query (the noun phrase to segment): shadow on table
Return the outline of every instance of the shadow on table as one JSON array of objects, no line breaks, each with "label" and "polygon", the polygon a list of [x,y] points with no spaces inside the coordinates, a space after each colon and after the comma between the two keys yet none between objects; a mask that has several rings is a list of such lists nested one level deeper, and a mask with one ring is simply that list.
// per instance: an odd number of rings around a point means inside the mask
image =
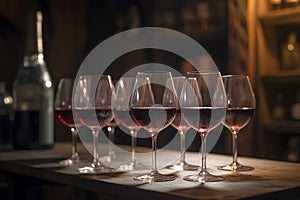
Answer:
[{"label": "shadow on table", "polygon": [[237,173],[238,172],[224,175],[223,176],[225,180],[224,181],[232,182],[247,181],[252,181],[265,180],[269,180],[265,177],[251,174],[247,174]]},{"label": "shadow on table", "polygon": [[44,168],[52,170],[58,170],[66,168],[68,166],[60,165],[59,162],[64,158],[47,158],[43,159],[28,159],[13,161],[11,162],[23,165],[26,165],[39,168]]},{"label": "shadow on table", "polygon": [[[211,187],[207,186],[204,184],[199,183],[196,187],[180,189],[174,190],[169,193],[187,197],[189,198],[202,199],[222,199],[226,196],[227,199],[229,197],[233,199],[238,198],[229,194],[228,191],[219,189],[212,189]],[[226,195],[227,193],[228,195]]]}]

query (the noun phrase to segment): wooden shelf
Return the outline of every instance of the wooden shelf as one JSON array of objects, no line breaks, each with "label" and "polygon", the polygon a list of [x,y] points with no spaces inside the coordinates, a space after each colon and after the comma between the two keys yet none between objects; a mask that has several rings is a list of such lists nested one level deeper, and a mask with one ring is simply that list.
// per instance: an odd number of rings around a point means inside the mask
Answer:
[{"label": "wooden shelf", "polygon": [[291,8],[286,8],[278,10],[270,11],[260,16],[260,19],[264,25],[279,25],[296,24],[300,24],[300,7],[293,7]]},{"label": "wooden shelf", "polygon": [[[257,138],[262,156],[281,159],[285,157],[286,151],[289,145],[288,140],[286,136],[291,135],[298,135],[300,138],[300,121],[295,121],[291,120],[291,107],[297,99],[297,95],[300,91],[300,67],[293,69],[286,69],[281,66],[282,62],[281,49],[289,33],[293,31],[296,32],[298,37],[300,29],[300,6],[275,10],[270,10],[270,2],[267,0],[256,0],[256,19],[257,25],[256,29],[257,61],[258,66],[257,70],[258,82],[257,88],[259,105],[258,108],[259,112],[257,127],[258,125],[258,136]],[[284,100],[283,108],[285,111],[285,120],[274,120],[273,115],[274,109],[278,104],[279,93],[283,96]]]},{"label": "wooden shelf", "polygon": [[224,31],[226,27],[219,25],[221,26],[217,26],[211,27],[205,30],[203,30],[199,28],[195,28],[190,32],[183,32],[188,35],[194,39],[198,41],[216,40],[216,39],[221,38],[225,35],[224,34],[223,30]]},{"label": "wooden shelf", "polygon": [[300,134],[300,121],[284,120],[275,120],[268,123],[263,124],[263,129],[264,129],[266,133],[277,134]]},{"label": "wooden shelf", "polygon": [[300,70],[298,69],[296,70],[287,70],[277,71],[279,72],[263,75],[261,77],[264,83],[268,83],[285,84],[300,84]]}]

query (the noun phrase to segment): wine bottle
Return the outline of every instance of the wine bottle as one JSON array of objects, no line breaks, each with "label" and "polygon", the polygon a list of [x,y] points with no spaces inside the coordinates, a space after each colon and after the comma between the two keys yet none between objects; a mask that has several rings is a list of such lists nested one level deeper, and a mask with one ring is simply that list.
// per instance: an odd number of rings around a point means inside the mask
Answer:
[{"label": "wine bottle", "polygon": [[25,55],[22,63],[17,73],[13,86],[13,93],[15,117],[14,126],[14,149],[34,149],[49,148],[53,147],[54,139],[54,109],[53,105],[54,97],[54,91],[52,81],[45,60],[44,61],[43,47],[42,26],[43,16],[41,11],[37,11],[29,14],[25,51]]},{"label": "wine bottle", "polygon": [[284,69],[291,69],[299,67],[300,63],[300,49],[297,41],[297,37],[296,32],[291,32],[288,36],[288,37],[281,50],[282,61],[282,65],[281,68]]},{"label": "wine bottle", "polygon": [[0,150],[11,150],[13,149],[12,138],[12,131],[13,113],[13,100],[9,93],[7,91],[5,82],[1,81],[0,82]]},{"label": "wine bottle", "polygon": [[270,4],[272,5],[272,9],[275,10],[283,8],[282,7],[282,0],[269,0]]},{"label": "wine bottle", "polygon": [[284,0],[284,7],[287,8],[291,7],[295,7],[299,5],[299,0]]},{"label": "wine bottle", "polygon": [[284,106],[284,98],[282,93],[278,93],[276,96],[276,100],[275,104],[276,103],[273,110],[273,118],[276,120],[282,120],[286,118],[286,112]]}]

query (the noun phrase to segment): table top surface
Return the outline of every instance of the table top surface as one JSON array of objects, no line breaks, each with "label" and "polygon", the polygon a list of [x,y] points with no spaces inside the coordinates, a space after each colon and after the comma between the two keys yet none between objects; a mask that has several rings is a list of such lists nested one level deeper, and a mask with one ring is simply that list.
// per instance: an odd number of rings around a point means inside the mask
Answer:
[{"label": "table top surface", "polygon": [[[208,171],[216,175],[222,175],[226,180],[219,182],[210,182],[203,184],[183,180],[184,176],[197,173],[197,171],[186,171],[178,172],[162,169],[158,170],[162,173],[171,173],[177,176],[176,180],[168,182],[164,182],[146,183],[133,180],[134,177],[143,173],[149,172],[150,170],[133,171],[91,174],[79,174],[77,168],[87,164],[83,163],[68,167],[59,165],[58,161],[69,156],[70,152],[71,144],[67,143],[57,143],[53,149],[45,150],[36,150],[0,152],[0,169],[11,172],[57,183],[83,188],[91,191],[130,196],[135,197],[159,199],[237,199],[261,197],[272,194],[276,194],[276,192],[300,189],[300,164],[253,158],[239,157],[239,162],[246,165],[253,166],[256,170],[236,173],[217,170],[217,167],[231,162],[231,156],[212,154],[208,154],[207,159]],[[160,150],[158,153],[158,161],[178,156],[180,152],[172,150]],[[186,159],[190,164],[200,164],[199,153],[193,152],[187,152]],[[82,145],[79,145],[79,154],[83,160],[90,161],[91,156]],[[151,155],[148,149],[148,153],[137,158],[141,163],[150,164],[151,160]],[[126,160],[127,158],[118,160],[111,162],[115,167]],[[122,152],[116,157],[118,158],[122,157]],[[143,147],[140,152],[147,152]]]}]

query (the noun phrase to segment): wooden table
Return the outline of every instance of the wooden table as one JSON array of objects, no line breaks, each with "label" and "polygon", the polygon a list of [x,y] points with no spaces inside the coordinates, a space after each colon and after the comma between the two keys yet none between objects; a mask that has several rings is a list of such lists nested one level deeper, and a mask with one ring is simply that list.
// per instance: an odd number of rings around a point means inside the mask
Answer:
[{"label": "wooden table", "polygon": [[[178,177],[175,181],[156,183],[146,183],[134,181],[132,178],[143,171],[129,172],[118,172],[102,174],[90,174],[86,175],[78,174],[77,169],[78,165],[70,167],[63,167],[57,164],[57,161],[68,156],[70,151],[70,144],[66,143],[57,143],[54,149],[48,150],[16,151],[0,153],[0,169],[6,177],[13,180],[15,184],[12,191],[18,199],[22,194],[19,190],[27,185],[28,181],[24,184],[23,179],[35,180],[40,185],[58,185],[70,188],[75,188],[93,193],[93,198],[116,199],[280,199],[284,198],[291,199],[300,199],[300,164],[259,159],[240,157],[239,159],[241,163],[255,167],[255,171],[239,173],[233,173],[217,170],[216,166],[222,165],[231,162],[231,157],[222,155],[208,154],[208,165],[209,171],[215,174],[224,176],[225,181],[201,184],[197,183],[184,181],[183,176],[196,173],[195,171],[187,171],[176,173]],[[48,187],[48,191],[38,198],[53,199],[65,198],[66,194],[55,194],[55,187]],[[199,154],[192,152],[187,152],[187,160],[191,163],[198,164]],[[92,159],[86,151],[81,145],[79,149],[81,158],[85,160]],[[159,152],[160,157],[169,157],[179,153],[169,150]],[[67,197],[69,198],[75,190],[66,189],[70,191]],[[52,197],[47,198],[47,194]],[[90,196],[83,197],[89,199]]]}]

